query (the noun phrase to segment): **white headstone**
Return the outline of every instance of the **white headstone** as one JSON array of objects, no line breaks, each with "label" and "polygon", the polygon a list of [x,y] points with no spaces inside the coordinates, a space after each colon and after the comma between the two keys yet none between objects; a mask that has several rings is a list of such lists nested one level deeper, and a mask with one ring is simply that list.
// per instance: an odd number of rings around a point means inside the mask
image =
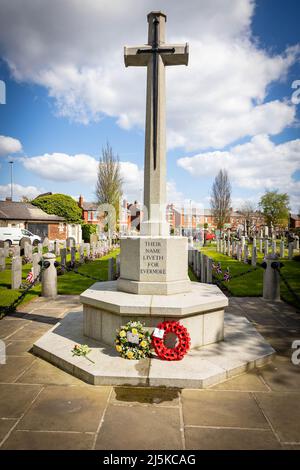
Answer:
[{"label": "white headstone", "polygon": [[241,236],[241,247],[242,251],[244,251],[245,241],[245,236]]},{"label": "white headstone", "polygon": [[49,240],[48,237],[45,237],[42,243],[43,247],[46,247],[48,249],[49,244]]},{"label": "white headstone", "polygon": [[32,267],[34,279],[40,274],[41,265],[40,267],[39,263],[42,258],[42,255],[39,253],[34,253],[33,256],[33,263]]},{"label": "white headstone", "polygon": [[5,252],[4,248],[0,248],[0,271],[4,271],[6,266],[5,257]]},{"label": "white headstone", "polygon": [[241,261],[242,257],[242,246],[240,242],[239,242],[237,246],[237,260],[240,261]]},{"label": "white headstone", "polygon": [[79,252],[80,262],[82,263],[84,260],[84,243],[82,243],[84,242],[80,243],[79,248]]},{"label": "white headstone", "polygon": [[244,245],[244,263],[247,264],[248,262],[248,252],[249,248],[248,250],[248,245]]},{"label": "white headstone", "polygon": [[62,248],[63,249],[60,249],[61,265],[63,267],[67,266],[66,265],[66,256],[67,252],[66,248]]},{"label": "white headstone", "polygon": [[257,260],[257,250],[256,246],[253,246],[252,244],[252,253],[251,264],[252,266],[256,266]]},{"label": "white headstone", "polygon": [[27,243],[27,241],[24,246],[24,255],[27,259],[28,257],[29,262],[33,261],[32,260],[32,247],[31,243]]},{"label": "white headstone", "polygon": [[85,243],[86,255],[88,258],[90,255],[90,243]]},{"label": "white headstone", "polygon": [[111,281],[115,279],[115,267],[114,258],[109,258],[108,261],[108,281]]},{"label": "white headstone", "polygon": [[60,252],[60,242],[61,241],[57,240],[55,242],[55,255],[58,256],[59,256]]},{"label": "white headstone", "polygon": [[288,257],[290,261],[293,257],[294,243],[294,242],[290,242],[288,246]]},{"label": "white headstone", "polygon": [[16,257],[12,257],[11,271],[11,283],[12,289],[19,289],[20,286],[22,282],[22,260],[20,256]]},{"label": "white headstone", "polygon": [[76,248],[77,247],[73,246],[71,248],[71,265],[73,266],[75,264],[76,258]]},{"label": "white headstone", "polygon": [[[207,260],[207,268],[206,283],[212,283],[212,267],[213,261],[212,259],[208,257]],[[230,241],[227,242],[230,243]]]},{"label": "white headstone", "polygon": [[264,242],[264,255],[266,256],[268,255],[269,247],[269,243],[268,239],[265,239]]},{"label": "white headstone", "polygon": [[4,254],[5,258],[9,257],[9,254],[10,246],[9,242],[4,242]]},{"label": "white headstone", "polygon": [[284,258],[285,243],[284,240],[281,240],[280,243],[280,258]]},{"label": "white headstone", "polygon": [[20,253],[21,249],[20,245],[13,245],[13,256],[16,257],[20,256]]}]

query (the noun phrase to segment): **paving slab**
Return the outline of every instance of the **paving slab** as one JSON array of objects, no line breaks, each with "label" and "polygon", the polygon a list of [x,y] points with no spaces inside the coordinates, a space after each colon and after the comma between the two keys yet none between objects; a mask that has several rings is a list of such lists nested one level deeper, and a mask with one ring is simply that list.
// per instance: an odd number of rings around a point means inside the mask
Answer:
[{"label": "paving slab", "polygon": [[31,340],[7,340],[6,343],[6,355],[11,356],[25,356],[29,355],[33,345]]},{"label": "paving slab", "polygon": [[257,329],[262,335],[276,351],[277,355],[284,356],[291,358],[293,351],[291,346],[294,340],[300,339],[300,327],[296,329],[294,328],[275,327],[275,328],[258,325]]},{"label": "paving slab", "polygon": [[300,365],[296,365],[292,364],[291,359],[286,357],[276,356],[272,364],[270,363],[265,367],[261,369],[260,373],[266,383],[272,391],[300,391]]},{"label": "paving slab", "polygon": [[270,428],[267,421],[250,393],[239,392],[233,393],[228,391],[221,393],[217,391],[209,390],[182,390],[183,415],[185,425],[228,427],[253,428],[261,428],[259,429]]},{"label": "paving slab", "polygon": [[264,413],[268,418],[279,437],[282,442],[287,443],[300,443],[300,393],[288,392],[272,392],[268,394],[264,394],[256,393],[257,400]]},{"label": "paving slab", "polygon": [[11,340],[26,340],[30,339],[33,342],[37,339],[43,334],[49,330],[52,326],[51,324],[36,322],[32,321],[27,324],[22,328],[17,331],[8,338]]},{"label": "paving slab", "polygon": [[1,448],[4,450],[90,450],[93,444],[94,436],[93,434],[81,433],[76,433],[50,432],[44,431],[42,432],[14,430]]},{"label": "paving slab", "polygon": [[13,321],[12,321],[7,318],[3,318],[5,319],[0,320],[0,338],[3,339],[7,338],[16,333],[16,331],[20,330],[24,327],[29,324],[28,320],[21,319],[17,319]]},{"label": "paving slab", "polygon": [[17,380],[18,383],[35,384],[41,384],[64,385],[77,385],[82,384],[82,381],[71,375],[63,371],[51,364],[42,360],[38,359],[34,361],[27,371]]},{"label": "paving slab", "polygon": [[0,364],[0,383],[7,383],[14,382],[31,364],[35,361],[35,357],[31,355],[22,357],[10,356],[6,356],[6,364]]},{"label": "paving slab", "polygon": [[106,387],[99,388],[86,386],[83,391],[82,386],[47,386],[41,393],[30,409],[18,424],[17,429],[41,431],[45,430],[50,431],[66,431],[95,432],[98,427],[108,399],[110,388]]},{"label": "paving slab", "polygon": [[133,406],[124,406],[110,405],[107,409],[105,415],[96,443],[96,449],[110,449],[121,450],[125,449],[129,450],[134,449],[146,450],[163,449],[182,449],[182,438],[180,430],[180,416],[178,408],[147,407]]},{"label": "paving slab", "polygon": [[15,424],[17,420],[15,419],[0,419],[0,442],[2,441]]},{"label": "paving slab", "polygon": [[221,428],[223,429],[205,428],[194,427],[192,428],[186,428],[185,431],[186,449],[191,450],[255,450],[280,449],[281,445],[276,439],[273,433],[267,430],[232,429]]},{"label": "paving slab", "polygon": [[63,306],[56,305],[55,307],[53,306],[54,307],[39,306],[39,308],[32,309],[29,313],[35,317],[42,316],[48,316],[56,318],[59,318],[63,316],[69,309],[69,308],[64,306],[64,308],[61,307]]},{"label": "paving slab", "polygon": [[38,393],[42,390],[42,386],[38,385],[5,384],[0,384],[0,418],[20,418],[26,409],[33,401],[37,397]]},{"label": "paving slab", "polygon": [[265,383],[262,380],[259,375],[263,369],[256,369],[246,374],[242,374],[238,376],[225,381],[212,387],[213,390],[243,391],[247,392],[252,391],[259,391],[263,392],[263,391],[267,392],[269,390]]}]

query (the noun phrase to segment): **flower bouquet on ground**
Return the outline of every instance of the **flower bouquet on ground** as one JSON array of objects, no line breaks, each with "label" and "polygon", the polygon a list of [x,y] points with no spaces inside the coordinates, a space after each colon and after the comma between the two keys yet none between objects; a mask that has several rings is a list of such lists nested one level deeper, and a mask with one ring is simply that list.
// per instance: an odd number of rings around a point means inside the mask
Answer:
[{"label": "flower bouquet on ground", "polygon": [[85,345],[75,344],[72,350],[71,351],[73,354],[73,356],[80,356],[84,357],[91,362],[94,363],[94,361],[88,357],[87,356],[91,351],[91,349],[89,349],[88,345]]},{"label": "flower bouquet on ground", "polygon": [[151,353],[150,351],[151,347],[151,336],[149,332],[144,330],[144,326],[141,322],[137,321],[129,321],[125,326],[121,326],[117,331],[115,346],[120,356],[126,359],[133,359],[137,360],[145,358],[150,357]]}]

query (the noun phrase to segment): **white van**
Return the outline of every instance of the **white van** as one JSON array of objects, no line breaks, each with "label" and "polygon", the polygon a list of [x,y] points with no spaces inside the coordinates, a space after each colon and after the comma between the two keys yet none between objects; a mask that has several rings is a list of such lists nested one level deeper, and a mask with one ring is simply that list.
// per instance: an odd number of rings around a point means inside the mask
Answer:
[{"label": "white van", "polygon": [[18,245],[21,239],[25,237],[26,237],[30,238],[32,246],[33,245],[37,245],[40,241],[41,243],[41,237],[38,236],[33,234],[29,231],[25,229],[14,227],[0,227],[0,241],[6,242],[5,241],[9,242],[10,245]]}]

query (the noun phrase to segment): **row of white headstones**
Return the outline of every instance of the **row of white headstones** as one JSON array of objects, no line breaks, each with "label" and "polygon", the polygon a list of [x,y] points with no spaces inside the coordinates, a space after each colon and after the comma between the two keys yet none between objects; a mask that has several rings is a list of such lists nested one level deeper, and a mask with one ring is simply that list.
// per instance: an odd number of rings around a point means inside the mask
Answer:
[{"label": "row of white headstones", "polygon": [[[251,250],[251,264],[255,266],[256,265],[257,249],[266,256],[266,255],[270,253],[274,255],[279,254],[280,259],[285,257],[285,249],[288,248],[288,259],[292,259],[294,255],[294,250],[299,251],[299,238],[297,235],[294,241],[287,242],[283,239],[280,240],[279,245],[279,252],[278,249],[278,245],[275,239],[270,240],[266,238],[253,239]],[[232,240],[217,239],[216,244],[217,252],[230,256],[235,257],[240,261],[248,262],[250,249],[244,236],[240,241]]]},{"label": "row of white headstones", "polygon": [[[55,256],[60,257],[60,264],[64,269],[67,264],[67,255],[69,252],[71,256],[70,263],[74,266],[76,259],[76,253],[79,253],[79,263],[83,263],[88,259],[92,260],[105,256],[120,246],[116,243],[112,243],[112,240],[108,240],[89,243],[85,243],[75,244],[73,239],[68,240],[59,240],[53,241],[45,240],[34,247],[29,243],[25,242],[23,247],[24,255],[21,257],[21,246],[17,245],[10,247],[8,243],[4,243],[4,247],[0,249],[0,271],[6,270],[6,259],[10,256],[12,257],[11,264],[11,289],[19,289],[22,283],[22,265],[24,258],[27,264],[32,265],[31,269],[33,274],[33,279],[39,276],[41,267],[39,264],[43,256],[43,248],[47,247],[47,252],[55,254]],[[113,279],[119,268],[118,259],[116,268],[113,263],[109,262],[109,269],[108,278]]]}]

